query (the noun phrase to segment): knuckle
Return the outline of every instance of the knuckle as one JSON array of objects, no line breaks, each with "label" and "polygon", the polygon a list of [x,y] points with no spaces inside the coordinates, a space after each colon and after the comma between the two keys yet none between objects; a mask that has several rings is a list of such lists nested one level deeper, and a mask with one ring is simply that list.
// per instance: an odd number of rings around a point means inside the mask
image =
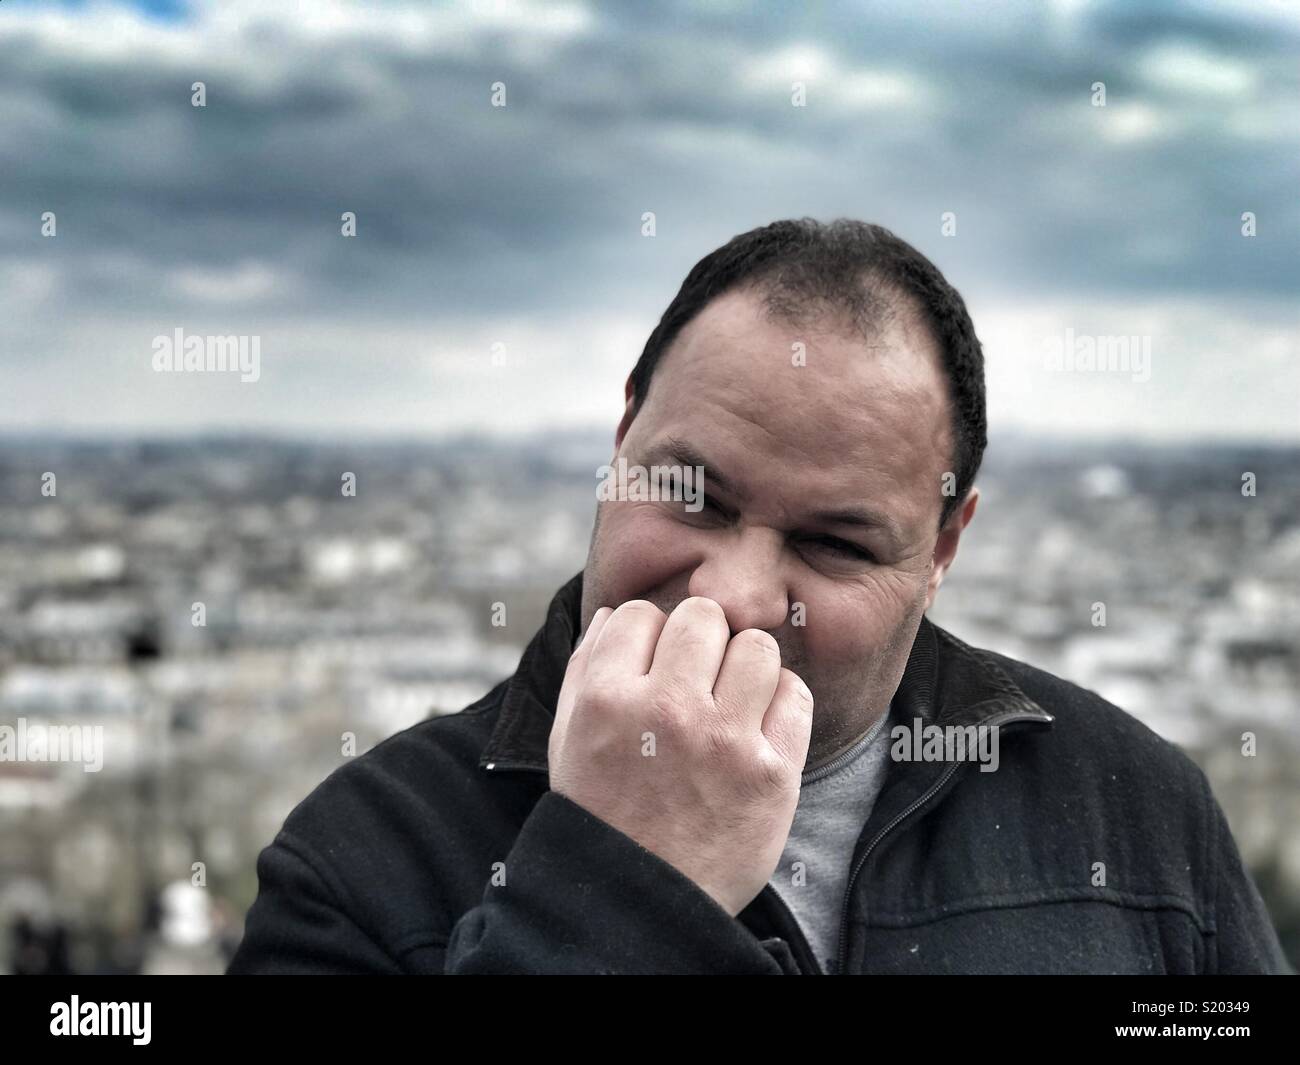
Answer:
[{"label": "knuckle", "polygon": [[586,712],[597,715],[612,715],[618,713],[620,700],[616,691],[602,686],[588,685],[581,695],[580,701],[583,708]]},{"label": "knuckle", "polygon": [[755,755],[752,761],[753,778],[757,787],[768,793],[782,790],[789,784],[791,773],[789,764],[780,754],[765,744]]}]

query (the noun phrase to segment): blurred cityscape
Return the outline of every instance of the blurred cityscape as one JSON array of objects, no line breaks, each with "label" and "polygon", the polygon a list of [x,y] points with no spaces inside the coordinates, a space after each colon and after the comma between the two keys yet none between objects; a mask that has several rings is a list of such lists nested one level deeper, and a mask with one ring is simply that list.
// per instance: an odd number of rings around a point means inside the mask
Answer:
[{"label": "blurred cityscape", "polygon": [[[72,762],[0,760],[0,972],[222,972],[257,888],[254,862],[292,807],[344,760],[431,713],[456,712],[513,670],[556,588],[584,566],[595,502],[595,470],[611,453],[608,432],[391,444],[210,437],[113,442],[11,437],[0,451],[0,727],[103,726],[103,768]],[[1300,449],[1161,446],[997,438],[986,459],[980,508],[932,616],[964,640],[1021,658],[1101,693],[1183,748],[1207,771],[1294,964],[1300,950]],[[1255,755],[1243,756],[1243,732],[1255,734]]]}]

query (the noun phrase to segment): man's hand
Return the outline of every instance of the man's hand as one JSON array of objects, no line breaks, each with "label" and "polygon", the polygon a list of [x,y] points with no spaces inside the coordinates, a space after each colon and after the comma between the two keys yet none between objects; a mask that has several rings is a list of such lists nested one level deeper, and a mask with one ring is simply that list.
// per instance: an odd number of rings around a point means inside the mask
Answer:
[{"label": "man's hand", "polygon": [[712,600],[695,596],[682,601],[669,617],[649,602],[638,600],[598,611],[568,665],[548,748],[551,787],[682,871],[734,917],[760,892],[776,868],[791,827],[810,739],[813,701],[807,686],[791,671],[781,667],[778,644],[770,634],[753,628],[731,637],[722,607]]}]

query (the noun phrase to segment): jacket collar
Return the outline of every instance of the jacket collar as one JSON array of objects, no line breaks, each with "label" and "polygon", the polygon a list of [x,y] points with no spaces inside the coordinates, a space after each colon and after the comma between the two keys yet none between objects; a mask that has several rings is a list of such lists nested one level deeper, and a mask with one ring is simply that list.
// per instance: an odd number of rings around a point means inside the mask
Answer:
[{"label": "jacket collar", "polygon": [[[1025,694],[987,653],[974,649],[923,617],[890,711],[898,721],[910,722],[920,717],[926,725],[1006,725],[1015,720],[1050,724],[1055,718]],[[545,773],[548,768],[548,744],[558,695],[580,625],[582,573],[576,574],[556,594],[548,608],[547,618],[524,652],[515,674],[506,682],[497,723],[478,763],[481,767],[499,770],[533,770]]]}]

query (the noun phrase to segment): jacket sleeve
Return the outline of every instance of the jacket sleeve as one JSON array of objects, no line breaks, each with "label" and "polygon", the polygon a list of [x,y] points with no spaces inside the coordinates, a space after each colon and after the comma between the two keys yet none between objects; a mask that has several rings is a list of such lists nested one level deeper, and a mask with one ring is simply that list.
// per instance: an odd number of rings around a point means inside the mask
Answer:
[{"label": "jacket sleeve", "polygon": [[782,974],[786,971],[776,957],[780,941],[761,942],[696,884],[670,864],[563,795],[548,790],[533,808],[506,858],[504,884],[488,884],[479,905],[462,916],[452,930],[444,970],[456,974],[507,973],[581,973]]},{"label": "jacket sleeve", "polygon": [[351,917],[347,891],[310,847],[284,829],[258,857],[259,893],[247,917],[244,937],[227,970],[228,974],[565,973],[678,973],[781,974],[795,970],[787,947],[779,940],[760,941],[686,876],[627,836],[556,792],[546,792],[529,815],[506,858],[504,884],[488,883],[479,904],[458,919],[444,948],[442,941],[399,944],[390,952]]},{"label": "jacket sleeve", "polygon": [[1284,954],[1274,927],[1257,888],[1245,867],[1221,806],[1211,793],[1211,860],[1214,931],[1208,938],[1206,957],[1206,972],[1221,974],[1295,974],[1294,970]]},{"label": "jacket sleeve", "polygon": [[393,974],[401,971],[395,961],[345,913],[323,877],[304,856],[308,852],[283,831],[258,857],[259,893],[247,916],[244,936],[226,972],[230,975],[265,974]]}]

